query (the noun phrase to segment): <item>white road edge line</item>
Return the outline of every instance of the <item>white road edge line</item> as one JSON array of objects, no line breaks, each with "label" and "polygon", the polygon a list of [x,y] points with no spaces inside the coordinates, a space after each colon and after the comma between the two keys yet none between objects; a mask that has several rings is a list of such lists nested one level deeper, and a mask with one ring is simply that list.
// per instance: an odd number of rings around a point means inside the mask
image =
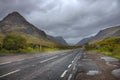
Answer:
[{"label": "white road edge line", "polygon": [[72,76],[72,74],[70,74],[68,78],[68,80],[71,80]]},{"label": "white road edge line", "polygon": [[52,57],[48,59],[41,61],[40,62],[40,63],[44,63],[45,62],[53,59],[58,57],[59,56],[55,56],[53,57]]},{"label": "white road edge line", "polygon": [[16,70],[11,72],[10,72],[6,74],[0,76],[0,78],[2,78],[9,75],[17,72],[21,70],[19,69]]},{"label": "white road edge line", "polygon": [[72,64],[69,64],[68,68],[70,68]]}]

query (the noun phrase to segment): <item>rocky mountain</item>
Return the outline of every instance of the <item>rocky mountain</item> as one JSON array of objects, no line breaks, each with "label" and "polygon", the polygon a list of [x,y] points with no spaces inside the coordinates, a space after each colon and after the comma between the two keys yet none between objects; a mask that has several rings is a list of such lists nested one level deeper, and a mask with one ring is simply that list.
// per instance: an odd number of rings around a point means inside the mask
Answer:
[{"label": "rocky mountain", "polygon": [[77,46],[86,44],[87,43],[91,40],[92,40],[93,37],[88,37],[90,38],[85,38],[80,41],[76,44]]},{"label": "rocky mountain", "polygon": [[117,26],[113,27],[107,28],[103,30],[102,29],[99,33],[98,31],[98,34],[92,37],[84,39],[77,43],[77,45],[79,45],[84,44],[89,42],[93,42],[107,38],[112,37],[116,37],[120,36],[120,26]]},{"label": "rocky mountain", "polygon": [[22,16],[17,12],[14,12],[9,14],[1,21],[0,22],[0,36],[3,36],[7,34],[18,34],[26,38],[29,43],[39,44],[42,45],[49,46],[53,46],[62,45],[60,44],[59,44],[48,38],[45,32],[39,29],[30,23]]},{"label": "rocky mountain", "polygon": [[69,44],[64,40],[64,38],[60,36],[56,37],[55,37],[48,35],[48,38],[60,44],[67,45]]},{"label": "rocky mountain", "polygon": [[39,38],[45,38],[46,36],[45,32],[36,28],[35,26],[26,21],[24,17],[22,16],[17,12],[14,12],[9,14],[1,21],[0,22],[0,32],[4,34],[16,33],[23,34],[21,33],[26,34],[30,34],[35,36]]},{"label": "rocky mountain", "polygon": [[93,41],[100,40],[105,38],[114,37],[120,36],[120,26],[114,26],[116,27],[111,27],[100,31],[97,35],[94,36]]}]

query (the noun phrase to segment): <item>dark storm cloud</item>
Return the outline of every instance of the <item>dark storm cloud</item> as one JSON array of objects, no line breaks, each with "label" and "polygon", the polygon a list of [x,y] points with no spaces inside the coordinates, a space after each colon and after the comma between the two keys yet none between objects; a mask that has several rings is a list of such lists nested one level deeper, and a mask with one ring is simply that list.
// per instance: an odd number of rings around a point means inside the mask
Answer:
[{"label": "dark storm cloud", "polygon": [[79,41],[81,39],[88,36],[96,34],[99,30],[112,26],[120,24],[120,0],[0,0],[0,19],[1,19],[7,14],[13,11],[17,11],[21,13],[27,20],[35,25],[39,28],[42,29],[49,34],[56,36],[62,36],[70,43],[75,43]]}]

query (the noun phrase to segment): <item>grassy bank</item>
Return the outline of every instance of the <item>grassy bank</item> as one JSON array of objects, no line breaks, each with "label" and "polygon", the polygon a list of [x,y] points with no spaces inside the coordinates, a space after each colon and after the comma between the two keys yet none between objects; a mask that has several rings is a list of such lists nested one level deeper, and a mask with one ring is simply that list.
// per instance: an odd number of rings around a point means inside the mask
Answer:
[{"label": "grassy bank", "polygon": [[12,50],[2,49],[0,50],[0,54],[11,54],[9,53],[15,54],[28,53],[42,52],[46,52],[53,51],[62,50],[75,49],[77,48],[69,47],[70,48],[66,47],[63,48],[59,47],[43,47],[40,49],[41,48],[36,48],[28,47],[25,49]]},{"label": "grassy bank", "polygon": [[40,50],[40,48],[33,48],[29,47],[25,49],[14,50],[10,50],[2,49],[0,50],[0,54],[7,54],[12,53],[16,54],[17,53],[18,54],[25,53],[29,53],[42,52],[46,52],[51,51],[62,50],[58,48],[49,48],[45,47]]},{"label": "grassy bank", "polygon": [[120,59],[120,37],[116,37],[112,38],[107,38],[103,40],[95,42],[90,44],[86,44],[85,46],[85,50],[88,51],[96,52],[99,53],[113,57]]}]

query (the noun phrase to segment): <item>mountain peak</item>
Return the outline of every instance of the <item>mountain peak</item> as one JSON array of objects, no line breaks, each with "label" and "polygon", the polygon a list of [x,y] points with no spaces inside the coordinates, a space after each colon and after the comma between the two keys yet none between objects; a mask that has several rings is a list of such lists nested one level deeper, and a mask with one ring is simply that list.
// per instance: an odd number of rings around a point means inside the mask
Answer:
[{"label": "mountain peak", "polygon": [[16,11],[14,12],[13,12],[7,15],[3,20],[4,21],[9,21],[12,22],[10,21],[15,22],[13,21],[17,22],[22,21],[26,21],[24,17],[19,13]]},{"label": "mountain peak", "polygon": [[20,15],[20,13],[16,11],[13,12],[7,15]]},{"label": "mountain peak", "polygon": [[6,17],[13,16],[17,16],[22,17],[20,13],[16,11],[13,12],[8,14]]}]

